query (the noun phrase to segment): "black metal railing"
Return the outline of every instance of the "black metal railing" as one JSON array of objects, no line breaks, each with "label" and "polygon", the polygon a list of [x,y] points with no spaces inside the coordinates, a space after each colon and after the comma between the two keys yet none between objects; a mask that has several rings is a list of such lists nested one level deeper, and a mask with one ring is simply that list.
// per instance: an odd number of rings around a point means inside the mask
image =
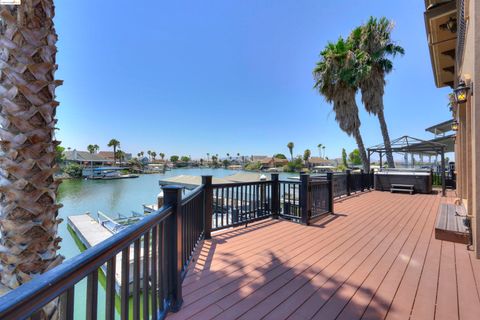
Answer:
[{"label": "black metal railing", "polygon": [[213,204],[212,231],[228,228],[270,217],[272,213],[272,206],[271,191],[272,185],[270,181],[260,181],[258,182],[236,183],[217,184],[213,185]]},{"label": "black metal railing", "polygon": [[301,195],[300,192],[301,182],[297,181],[279,181],[279,195],[280,199],[279,214],[282,218],[289,219],[295,221],[300,221],[301,215],[301,205],[300,207],[301,199],[300,200]]},{"label": "black metal railing", "polygon": [[310,182],[311,204],[311,213],[309,219],[311,220],[319,217],[327,213],[333,213],[333,189],[332,180],[313,180]]},{"label": "black metal railing", "polygon": [[[182,188],[178,186],[164,186],[164,206],[157,211],[84,252],[5,295],[0,298],[0,319],[22,319],[32,316],[42,318],[39,314],[47,304],[58,301],[58,319],[73,319],[75,310],[75,291],[84,288],[76,285],[81,281],[86,280],[84,311],[88,319],[96,319],[102,308],[106,319],[115,319],[119,313],[121,319],[163,319],[169,311],[177,311],[182,303],[182,282],[197,246],[202,239],[210,239],[212,231],[224,229],[271,217],[285,219],[307,225],[323,215],[334,212],[334,198],[373,187],[371,174],[329,174],[313,177],[303,173],[298,181],[280,181],[278,174],[272,174],[270,181],[240,183],[212,184],[212,176],[202,176],[202,184],[182,200]],[[99,300],[99,271],[105,273],[105,299]]]},{"label": "black metal railing", "polygon": [[[198,241],[203,235],[203,201],[204,191],[202,185],[182,202],[180,187],[170,186],[164,188],[165,205],[157,211],[84,252],[1,297],[0,298],[0,319],[23,319],[29,317],[42,318],[43,307],[52,302],[58,305],[56,312],[60,319],[74,319],[75,285],[86,278],[85,313],[88,319],[96,319],[100,308],[104,308],[105,319],[115,319],[118,310],[121,319],[141,319],[163,319],[168,311],[175,311],[180,308],[182,301],[182,291],[181,284],[185,269]],[[101,269],[105,275],[105,304],[99,307],[98,290],[98,273]]]}]

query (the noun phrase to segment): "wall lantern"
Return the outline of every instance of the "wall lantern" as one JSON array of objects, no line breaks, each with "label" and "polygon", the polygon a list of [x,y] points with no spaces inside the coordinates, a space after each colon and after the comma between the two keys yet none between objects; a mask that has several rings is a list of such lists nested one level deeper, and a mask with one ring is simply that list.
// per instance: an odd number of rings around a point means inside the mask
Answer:
[{"label": "wall lantern", "polygon": [[452,124],[451,129],[454,131],[458,131],[458,123],[455,119]]},{"label": "wall lantern", "polygon": [[457,104],[461,104],[466,102],[467,100],[468,93],[470,88],[469,86],[466,86],[464,81],[460,81],[457,87],[457,88],[454,89],[455,100]]}]

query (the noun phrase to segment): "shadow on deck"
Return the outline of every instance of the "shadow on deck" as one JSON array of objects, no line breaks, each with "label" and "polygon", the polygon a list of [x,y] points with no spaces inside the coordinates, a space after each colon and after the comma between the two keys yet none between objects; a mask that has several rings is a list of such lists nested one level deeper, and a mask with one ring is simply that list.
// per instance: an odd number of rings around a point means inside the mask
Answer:
[{"label": "shadow on deck", "polygon": [[336,216],[327,216],[310,227],[279,220],[268,220],[218,233],[202,244],[183,283],[183,305],[180,312],[168,315],[168,319],[398,319],[475,319],[480,313],[480,262],[462,245],[436,240],[433,233],[436,214],[440,203],[452,201],[451,197],[442,198],[438,195],[410,195],[371,192],[336,203]]}]

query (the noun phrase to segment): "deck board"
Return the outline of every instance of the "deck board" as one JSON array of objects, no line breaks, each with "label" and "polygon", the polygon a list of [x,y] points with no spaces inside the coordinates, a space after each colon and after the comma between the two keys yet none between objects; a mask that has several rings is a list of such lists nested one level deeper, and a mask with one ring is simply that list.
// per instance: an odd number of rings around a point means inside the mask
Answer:
[{"label": "deck board", "polygon": [[410,195],[382,192],[368,192],[335,202],[336,216],[323,219],[308,227],[281,220],[267,220],[250,225],[216,233],[202,244],[183,284],[184,304],[179,312],[169,315],[168,319],[413,319],[474,319],[480,313],[480,261],[463,245],[435,239],[434,229],[439,204],[451,202],[453,198],[422,194]]}]

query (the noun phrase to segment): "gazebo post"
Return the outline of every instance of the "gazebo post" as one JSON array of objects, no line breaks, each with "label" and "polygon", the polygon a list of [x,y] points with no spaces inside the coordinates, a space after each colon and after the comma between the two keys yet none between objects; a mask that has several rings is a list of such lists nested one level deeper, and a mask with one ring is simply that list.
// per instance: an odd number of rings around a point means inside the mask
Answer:
[{"label": "gazebo post", "polygon": [[441,154],[441,166],[442,174],[441,172],[442,186],[442,196],[446,196],[446,189],[445,172],[445,159],[444,152],[445,154],[445,149],[446,148],[442,147]]},{"label": "gazebo post", "polygon": [[372,150],[368,149],[368,167],[367,165],[368,169],[368,173],[370,171],[371,157],[371,151]]}]

